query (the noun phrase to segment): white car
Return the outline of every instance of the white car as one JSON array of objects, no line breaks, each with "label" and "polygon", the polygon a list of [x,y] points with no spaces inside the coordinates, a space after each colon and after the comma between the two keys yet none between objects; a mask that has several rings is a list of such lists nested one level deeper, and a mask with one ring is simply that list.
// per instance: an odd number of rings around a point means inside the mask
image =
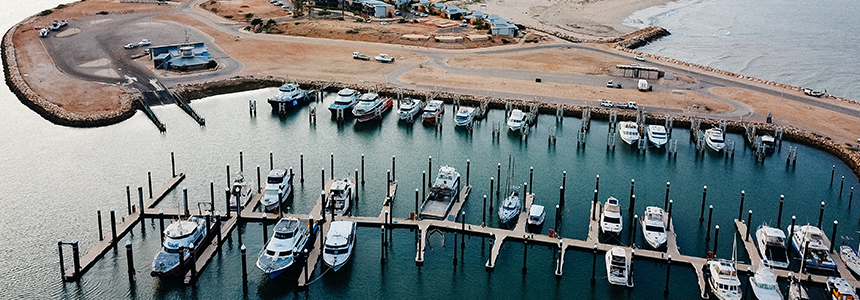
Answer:
[{"label": "white car", "polygon": [[645,58],[644,57],[640,55],[637,55],[633,58],[639,61],[645,61]]},{"label": "white car", "polygon": [[371,23],[372,21],[373,20],[369,18],[364,21],[367,23]]},{"label": "white car", "polygon": [[389,23],[385,21],[384,21],[380,23],[382,24],[380,25],[386,25]]},{"label": "white car", "polygon": [[134,43],[130,43],[126,45],[123,47],[126,49],[132,49],[137,47],[137,44]]},{"label": "white car", "polygon": [[638,106],[636,102],[630,101],[627,104],[627,108],[635,110],[639,109],[638,108]]},{"label": "white car", "polygon": [[138,44],[138,46],[144,47],[142,46],[147,46],[151,45],[151,41],[147,39],[142,39]]},{"label": "white car", "polygon": [[465,22],[464,22],[460,24],[460,27],[465,27],[469,24]]},{"label": "white car", "polygon": [[609,101],[610,100],[599,99],[600,101],[600,106],[605,107],[611,107],[613,106],[613,102]]}]

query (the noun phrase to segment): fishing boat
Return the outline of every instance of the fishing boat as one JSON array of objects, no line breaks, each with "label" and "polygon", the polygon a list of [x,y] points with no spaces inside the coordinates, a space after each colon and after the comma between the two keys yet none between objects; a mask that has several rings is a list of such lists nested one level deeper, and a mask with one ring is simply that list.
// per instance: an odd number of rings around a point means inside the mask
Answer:
[{"label": "fishing boat", "polygon": [[649,142],[655,146],[655,147],[660,148],[668,142],[668,135],[664,126],[660,125],[648,125],[647,130],[647,135]]},{"label": "fishing boat", "polygon": [[460,107],[455,117],[455,125],[459,127],[467,127],[471,125],[474,119],[475,108],[469,107]]},{"label": "fishing boat", "polygon": [[332,119],[336,119],[341,120],[346,118],[352,116],[352,111],[357,103],[362,93],[348,88],[344,88],[339,91],[335,100],[329,107],[331,114]]},{"label": "fishing boat", "polygon": [[289,82],[279,87],[279,93],[275,96],[268,99],[268,103],[271,105],[273,111],[277,111],[294,107],[304,103],[308,100],[308,95],[307,90],[302,90],[297,83]]},{"label": "fishing boat", "polygon": [[705,131],[705,138],[707,146],[716,152],[720,152],[725,146],[724,137],[722,130],[718,128],[714,127],[709,129]]},{"label": "fishing boat", "polygon": [[347,263],[350,259],[354,248],[356,228],[356,224],[351,221],[335,221],[331,223],[328,233],[326,234],[323,258],[324,263],[336,272]]},{"label": "fishing boat", "polygon": [[638,125],[634,122],[627,121],[618,122],[619,130],[619,135],[622,140],[629,145],[633,145],[638,141],[639,137]]},{"label": "fishing boat", "polygon": [[529,215],[528,224],[534,226],[538,226],[542,225],[545,219],[546,212],[545,211],[545,207],[540,205],[533,204],[529,210]]},{"label": "fishing boat", "polygon": [[267,177],[267,182],[264,190],[264,194],[260,202],[264,207],[266,211],[275,211],[280,209],[280,204],[289,197],[291,191],[292,180],[291,176],[286,169],[272,169]]},{"label": "fishing boat", "polygon": [[358,122],[364,122],[376,119],[381,119],[382,115],[393,105],[393,100],[389,98],[382,98],[376,93],[369,93],[371,92],[361,95],[358,103],[354,107],[353,114]]},{"label": "fishing boat", "polygon": [[857,252],[849,245],[841,245],[840,248],[840,257],[848,269],[857,275],[860,275],[860,258],[858,258]]},{"label": "fishing boat", "polygon": [[399,106],[398,115],[400,120],[405,120],[410,122],[414,120],[414,118],[418,113],[422,111],[423,107],[423,101],[416,99],[409,99],[400,102]]},{"label": "fishing boat", "polygon": [[642,219],[641,220],[641,225],[644,238],[647,243],[654,249],[658,249],[664,245],[667,240],[666,225],[664,221],[664,212],[662,208],[653,206],[648,206],[646,209]]},{"label": "fishing boat", "polygon": [[737,275],[737,272],[733,262],[725,259],[710,259],[708,263],[710,274],[709,281],[711,290],[718,300],[735,300],[742,299],[742,293],[740,289],[741,283]]},{"label": "fishing boat", "polygon": [[192,216],[184,220],[177,220],[171,223],[164,231],[164,240],[162,244],[162,248],[155,256],[152,263],[150,276],[159,277],[163,278],[178,275],[184,266],[191,263],[192,254],[191,251],[197,252],[207,235],[207,231],[205,219]]},{"label": "fishing boat", "polygon": [[[807,267],[822,269],[828,269],[832,270],[836,269],[835,264],[830,255],[828,247],[824,242],[824,233],[818,228],[810,225],[798,226],[793,227],[790,225],[787,231],[793,232],[792,245],[797,252],[803,259]],[[803,247],[808,241],[808,248]]]},{"label": "fishing boat", "polygon": [[292,217],[286,217],[279,220],[275,225],[273,229],[273,234],[262,250],[256,263],[257,267],[273,279],[285,271],[299,258],[309,239],[311,233],[310,222],[307,220],[302,220]]},{"label": "fishing boat", "polygon": [[782,300],[783,298],[776,280],[776,276],[769,267],[763,266],[759,266],[756,270],[753,276],[749,276],[750,285],[756,298],[760,300]]},{"label": "fishing boat", "polygon": [[794,277],[792,272],[789,272],[789,283],[788,300],[810,300],[806,289],[798,278]]},{"label": "fishing boat", "polygon": [[522,207],[521,199],[519,195],[519,186],[510,186],[510,195],[505,198],[499,208],[498,214],[500,219],[502,223],[507,223],[514,219],[520,213],[521,205]]},{"label": "fishing boat", "polygon": [[526,126],[526,122],[528,117],[528,114],[519,109],[513,109],[507,121],[508,126],[510,131],[514,132],[518,132],[522,130]]},{"label": "fishing boat", "polygon": [[424,201],[420,210],[419,219],[430,219],[441,220],[445,219],[453,204],[458,196],[460,180],[460,174],[452,167],[446,165],[441,167],[438,175],[430,189],[430,193]]},{"label": "fishing boat", "polygon": [[237,204],[246,207],[255,193],[250,180],[246,180],[242,172],[238,172],[236,178],[233,183],[231,190],[230,205],[229,209],[232,211],[236,211],[238,209]]},{"label": "fishing boat", "polygon": [[761,225],[756,231],[756,238],[760,254],[763,259],[762,261],[765,265],[776,268],[781,268],[786,269],[789,265],[788,256],[785,244],[786,238],[785,234],[781,229],[767,226],[768,225]]},{"label": "fishing boat", "polygon": [[629,286],[632,287],[632,283],[629,279],[630,260],[626,250],[623,247],[615,246],[605,253],[605,261],[608,283],[615,285]]},{"label": "fishing boat", "polygon": [[424,107],[422,115],[424,122],[434,124],[437,122],[437,118],[439,120],[444,113],[445,107],[444,102],[440,100],[433,100],[428,102],[428,104]]},{"label": "fishing boat", "polygon": [[833,300],[852,300],[858,297],[857,296],[853,287],[843,278],[830,276],[826,279],[826,285],[828,292]]},{"label": "fishing boat", "polygon": [[604,205],[600,220],[600,226],[601,232],[606,233],[613,233],[617,234],[621,232],[623,227],[621,211],[618,199],[613,197],[609,197]]},{"label": "fishing boat", "polygon": [[336,181],[331,186],[328,198],[328,204],[325,210],[326,214],[331,214],[333,209],[335,215],[342,216],[349,210],[354,188],[354,181],[347,178]]}]

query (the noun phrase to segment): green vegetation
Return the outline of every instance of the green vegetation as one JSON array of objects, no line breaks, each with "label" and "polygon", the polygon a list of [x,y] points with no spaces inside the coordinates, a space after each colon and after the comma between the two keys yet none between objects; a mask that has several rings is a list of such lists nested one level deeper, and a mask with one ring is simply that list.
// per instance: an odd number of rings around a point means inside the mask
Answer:
[{"label": "green vegetation", "polygon": [[299,25],[302,23],[300,22],[295,22],[294,25]]},{"label": "green vegetation", "polygon": [[110,14],[106,11],[100,11],[95,14],[99,15],[105,15]]},{"label": "green vegetation", "polygon": [[245,19],[248,20],[253,20],[251,19],[255,16],[254,15],[253,13],[248,13],[246,14],[245,15]]},{"label": "green vegetation", "polygon": [[322,10],[318,12],[319,17],[320,16],[323,16],[331,14],[328,9],[329,8],[323,8]]},{"label": "green vegetation", "polygon": [[398,20],[398,23],[406,23],[407,21],[406,19],[402,18]]},{"label": "green vegetation", "polygon": [[359,29],[358,28],[355,28],[351,29],[345,32],[348,34],[355,34],[359,33]]},{"label": "green vegetation", "polygon": [[213,12],[213,13],[217,13],[218,11],[218,9],[214,7],[213,7],[209,10]]},{"label": "green vegetation", "polygon": [[356,18],[355,22],[364,22],[365,20],[363,18],[359,17],[360,18]]},{"label": "green vegetation", "polygon": [[223,17],[227,19],[231,19],[234,17],[231,15],[227,15]]},{"label": "green vegetation", "polygon": [[47,9],[49,10],[44,10],[37,15],[39,16],[45,16],[49,15],[53,13],[53,10]]},{"label": "green vegetation", "polygon": [[254,26],[263,24],[263,20],[259,18],[258,18],[251,20],[251,25]]},{"label": "green vegetation", "polygon": [[65,4],[61,4],[55,7],[57,8],[54,9],[62,9],[66,7],[66,6]]}]

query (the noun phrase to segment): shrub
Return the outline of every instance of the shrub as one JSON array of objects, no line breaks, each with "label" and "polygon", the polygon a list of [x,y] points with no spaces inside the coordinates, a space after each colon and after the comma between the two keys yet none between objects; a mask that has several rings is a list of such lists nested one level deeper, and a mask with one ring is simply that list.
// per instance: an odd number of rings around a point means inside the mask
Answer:
[{"label": "shrub", "polygon": [[251,20],[253,18],[254,14],[252,13],[249,13],[245,14],[246,21],[247,20]]},{"label": "shrub", "polygon": [[402,18],[398,20],[398,23],[405,23],[407,22],[406,19],[404,19]]},{"label": "shrub", "polygon": [[251,24],[252,26],[262,24],[263,22],[263,20],[259,18],[258,18],[251,20]]},{"label": "shrub", "polygon": [[48,9],[49,10],[44,10],[37,15],[39,16],[46,16],[52,14],[53,12],[52,10]]},{"label": "shrub", "polygon": [[227,15],[223,17],[227,19],[231,19],[234,17],[231,15]]},{"label": "shrub", "polygon": [[217,66],[217,62],[213,61],[215,60],[210,60],[206,65],[206,67],[211,69],[216,67]]},{"label": "shrub", "polygon": [[62,9],[66,7],[66,6],[65,4],[61,4],[55,7],[57,8],[54,9]]},{"label": "shrub", "polygon": [[355,22],[362,22],[366,21],[364,19],[359,17],[360,18],[356,18]]},{"label": "shrub", "polygon": [[95,14],[99,15],[106,15],[109,13],[106,11],[99,11],[99,12]]},{"label": "shrub", "polygon": [[217,13],[218,11],[218,9],[214,7],[209,10],[213,12],[213,13]]},{"label": "shrub", "polygon": [[357,29],[351,29],[345,32],[348,34],[356,34],[360,31]]},{"label": "shrub", "polygon": [[294,25],[299,25],[302,23],[300,22],[295,22]]},{"label": "shrub", "polygon": [[210,4],[215,4],[218,2],[216,0],[212,0],[211,2],[210,0]]}]

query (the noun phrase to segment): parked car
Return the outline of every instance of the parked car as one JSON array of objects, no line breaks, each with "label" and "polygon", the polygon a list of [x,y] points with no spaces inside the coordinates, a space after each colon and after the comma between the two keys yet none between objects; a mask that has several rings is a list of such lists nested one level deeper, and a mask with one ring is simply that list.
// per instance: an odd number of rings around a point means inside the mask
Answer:
[{"label": "parked car", "polygon": [[137,44],[134,43],[130,43],[126,45],[123,47],[126,49],[132,49],[137,47]]},{"label": "parked car", "polygon": [[609,80],[606,85],[609,89],[610,88],[614,87],[613,80]]},{"label": "parked car", "polygon": [[389,23],[387,21],[383,21],[382,23],[381,21],[381,25],[386,25]]},{"label": "parked car", "polygon": [[397,12],[396,10],[394,14],[398,16],[402,15],[402,13],[398,10]]},{"label": "parked car", "polygon": [[464,22],[460,24],[460,27],[465,27],[469,24],[466,22]]},{"label": "parked car", "polygon": [[147,46],[151,45],[151,41],[147,39],[142,39],[138,44],[138,46]]},{"label": "parked car", "polygon": [[615,104],[617,108],[622,109],[628,108],[627,103],[622,103],[620,102]]},{"label": "parked car", "polygon": [[612,107],[613,105],[613,103],[611,101],[602,99],[598,99],[600,100],[600,106],[605,107]]},{"label": "parked car", "polygon": [[638,106],[636,102],[630,101],[627,104],[627,108],[635,110],[639,109],[638,108]]},{"label": "parked car", "polygon": [[645,61],[645,58],[644,57],[640,55],[637,55],[633,58],[639,61]]},{"label": "parked car", "polygon": [[352,55],[354,59],[366,60],[370,60],[370,56],[364,55],[362,53],[358,52],[353,52],[353,55]]},{"label": "parked car", "polygon": [[369,18],[364,21],[367,23],[371,23],[372,21],[373,20]]},{"label": "parked car", "polygon": [[386,54],[379,54],[379,55],[375,57],[375,60],[380,62],[387,63],[392,63],[396,60],[393,58]]}]

